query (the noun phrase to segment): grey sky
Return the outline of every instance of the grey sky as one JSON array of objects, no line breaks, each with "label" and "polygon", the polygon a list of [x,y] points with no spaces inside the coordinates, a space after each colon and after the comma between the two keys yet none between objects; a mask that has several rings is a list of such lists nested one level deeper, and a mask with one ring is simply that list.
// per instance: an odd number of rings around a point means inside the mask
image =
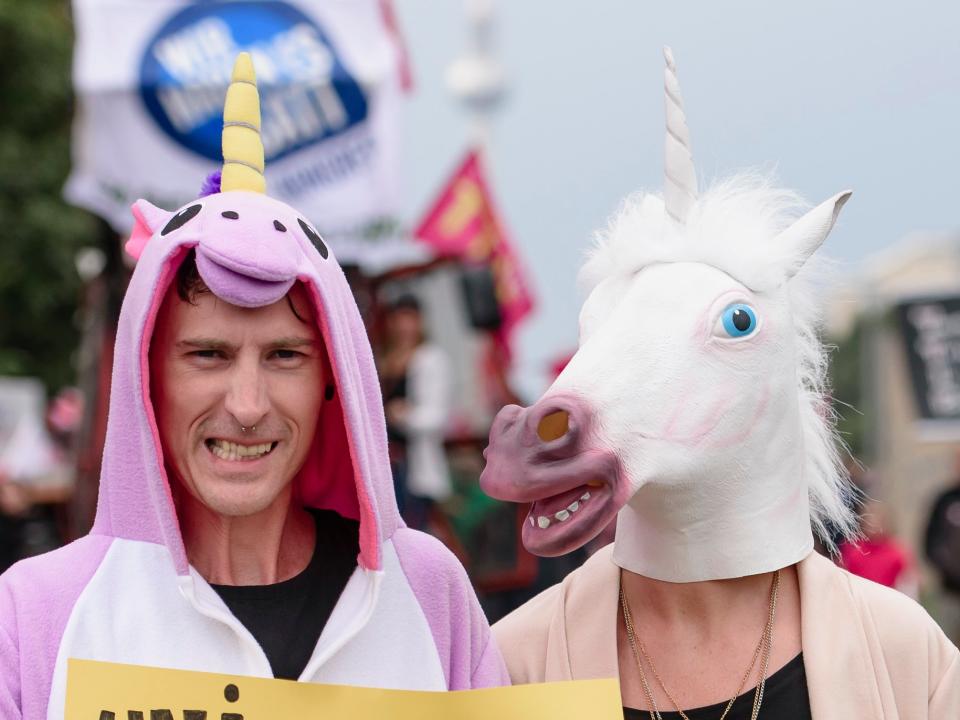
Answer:
[{"label": "grey sky", "polygon": [[[545,363],[576,343],[576,319],[581,299],[575,290],[575,276],[590,237],[625,194],[641,188],[662,189],[663,116],[661,47],[669,43],[675,51],[698,171],[705,181],[744,167],[774,168],[781,182],[817,202],[848,186],[855,191],[826,247],[851,272],[858,261],[914,230],[955,230],[960,224],[956,177],[960,169],[960,4],[952,2],[703,2],[501,0],[497,3],[499,56],[508,74],[509,95],[495,121],[490,160],[493,184],[502,214],[526,264],[540,305],[518,334],[516,380],[523,393],[536,396],[546,386]],[[461,1],[395,0],[411,54],[417,86],[406,114],[406,215],[411,222],[423,210],[464,151],[467,140],[466,115],[447,92],[443,73],[465,46],[466,26]]]}]

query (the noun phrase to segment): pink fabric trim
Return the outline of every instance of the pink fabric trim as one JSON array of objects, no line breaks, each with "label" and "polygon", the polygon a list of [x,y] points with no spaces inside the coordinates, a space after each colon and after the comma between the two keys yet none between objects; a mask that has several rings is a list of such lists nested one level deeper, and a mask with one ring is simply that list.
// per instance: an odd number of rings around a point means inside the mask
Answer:
[{"label": "pink fabric trim", "polygon": [[[368,489],[368,478],[364,477],[363,469],[358,457],[358,449],[356,445],[355,433],[348,430],[348,426],[356,427],[360,424],[349,416],[350,402],[343,403],[340,394],[344,392],[348,384],[343,377],[337,357],[331,350],[338,347],[331,333],[328,318],[330,309],[326,307],[313,279],[302,275],[299,279],[308,289],[319,319],[321,332],[330,362],[337,394],[334,399],[341,409],[340,414],[353,475],[357,501],[359,508],[360,534],[359,538],[360,552],[359,563],[364,569],[379,570],[381,566],[379,519]],[[304,492],[309,492],[309,484],[305,484]],[[314,467],[318,467],[317,463],[309,463]],[[305,483],[309,483],[310,478],[305,478]],[[317,432],[322,432],[324,428],[320,427]],[[342,508],[347,511],[353,508]],[[328,451],[334,450],[327,446]],[[314,447],[319,447],[316,441]]]},{"label": "pink fabric trim", "polygon": [[[166,472],[164,456],[157,423],[152,404],[150,389],[149,350],[157,315],[173,278],[184,258],[192,247],[185,245],[169,256],[165,262],[158,279],[145,320],[140,343],[140,367],[141,397],[153,443],[159,473],[163,483],[166,501],[176,524],[176,510],[168,477]],[[178,532],[176,538],[167,538],[167,547],[171,552],[178,575],[189,574],[189,564],[181,536]]]}]

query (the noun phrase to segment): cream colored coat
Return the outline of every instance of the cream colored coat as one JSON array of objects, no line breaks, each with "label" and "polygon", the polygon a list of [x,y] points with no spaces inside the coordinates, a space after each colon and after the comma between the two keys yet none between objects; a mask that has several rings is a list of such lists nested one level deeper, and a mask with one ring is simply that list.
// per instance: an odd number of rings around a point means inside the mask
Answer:
[{"label": "cream colored coat", "polygon": [[[813,720],[960,720],[960,654],[920,605],[902,594],[850,574],[814,552],[798,565],[801,606],[802,647]],[[616,633],[620,569],[612,562],[612,544],[596,554],[559,584],[551,587],[496,624],[493,629],[514,684],[618,676]]]}]

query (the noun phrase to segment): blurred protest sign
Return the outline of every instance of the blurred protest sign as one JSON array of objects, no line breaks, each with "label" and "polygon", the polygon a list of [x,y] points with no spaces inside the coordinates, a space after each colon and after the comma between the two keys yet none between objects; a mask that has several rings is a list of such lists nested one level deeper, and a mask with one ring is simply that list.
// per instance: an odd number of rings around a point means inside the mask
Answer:
[{"label": "blurred protest sign", "polygon": [[331,243],[341,262],[386,267],[420,251],[398,233],[399,177],[399,108],[406,69],[388,0],[355,0],[332,3],[318,0],[201,2],[137,0],[73,0],[77,37],[73,81],[78,101],[73,144],[74,166],[65,190],[67,199],[106,218],[119,233],[130,229],[129,204],[141,197],[171,210],[196,197],[204,177],[221,166],[220,142],[223,102],[233,60],[242,49],[252,53],[260,91],[268,192],[304,212]]},{"label": "blurred protest sign", "polygon": [[941,440],[945,436],[960,437],[960,296],[943,296],[934,298],[913,300],[899,303],[895,308],[907,356],[911,383],[921,430],[937,435]]},{"label": "blurred protest sign", "polygon": [[135,717],[169,720],[196,720],[222,718],[233,720],[310,720],[320,718],[359,720],[405,720],[490,719],[557,720],[590,718],[616,720],[622,717],[619,685],[615,679],[567,682],[454,692],[434,692],[364,688],[164,669],[69,659],[65,720],[124,720]]}]

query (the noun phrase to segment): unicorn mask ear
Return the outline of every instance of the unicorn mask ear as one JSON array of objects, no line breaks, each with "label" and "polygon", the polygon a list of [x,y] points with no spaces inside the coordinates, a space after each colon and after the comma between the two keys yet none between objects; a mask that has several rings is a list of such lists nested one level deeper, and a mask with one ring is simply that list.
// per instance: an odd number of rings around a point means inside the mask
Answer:
[{"label": "unicorn mask ear", "polygon": [[154,233],[165,225],[173,214],[155,206],[145,200],[139,199],[131,207],[135,222],[131,235],[124,246],[125,251],[135,260],[139,258],[147,242]]},{"label": "unicorn mask ear", "polygon": [[789,279],[795,275],[809,258],[822,244],[833,227],[841,209],[852,195],[852,191],[847,190],[839,193],[806,213],[778,235],[773,242],[778,252],[789,258],[785,273],[785,279]]}]

